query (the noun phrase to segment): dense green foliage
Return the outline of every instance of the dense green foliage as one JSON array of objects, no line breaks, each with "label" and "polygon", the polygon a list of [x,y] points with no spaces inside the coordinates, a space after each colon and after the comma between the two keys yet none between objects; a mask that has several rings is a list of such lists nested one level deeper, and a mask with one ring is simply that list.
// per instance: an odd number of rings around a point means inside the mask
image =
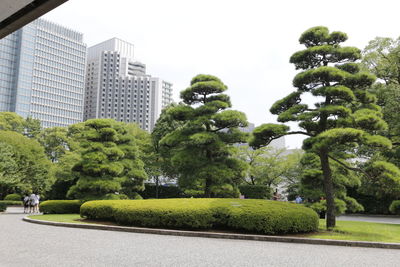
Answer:
[{"label": "dense green foliage", "polygon": [[81,160],[74,165],[72,170],[80,174],[76,184],[69,189],[68,196],[80,199],[103,199],[107,194],[119,192],[130,196],[143,189],[143,182],[147,177],[143,167],[143,162],[139,159],[138,150],[134,136],[128,133],[126,124],[115,121],[111,119],[93,119],[77,125],[79,132],[76,137],[80,143],[81,151]]},{"label": "dense green foliage", "polygon": [[232,157],[232,144],[246,142],[246,135],[237,128],[247,126],[247,120],[244,113],[227,109],[231,107],[229,96],[222,93],[228,89],[217,77],[209,75],[198,75],[191,80],[190,87],[181,92],[182,104],[171,108],[167,111],[175,121],[180,121],[181,126],[164,136],[160,141],[160,145],[170,149],[172,166],[179,175],[179,186],[190,189],[197,189],[202,188],[206,197],[216,196],[222,190],[215,188],[230,185],[234,195],[235,189],[231,186],[244,175],[245,164],[241,161]]},{"label": "dense green foliage", "polygon": [[272,197],[272,188],[266,185],[248,185],[244,184],[239,186],[240,193],[245,196],[246,199],[271,199]]},{"label": "dense green foliage", "polygon": [[175,119],[169,110],[175,108],[179,106],[183,106],[184,104],[179,104],[179,105],[172,103],[166,107],[162,110],[160,115],[151,134],[151,141],[152,153],[146,153],[151,155],[146,158],[150,160],[145,160],[146,164],[146,172],[153,178],[156,185],[160,183],[159,179],[161,175],[165,177],[169,177],[171,179],[176,179],[179,175],[172,163],[172,158],[173,152],[171,148],[167,146],[160,145],[160,142],[165,136],[184,125],[184,121],[180,121]]},{"label": "dense green foliage", "polygon": [[392,202],[389,208],[390,212],[393,214],[400,215],[400,200],[396,200]]},{"label": "dense green foliage", "polygon": [[82,201],[80,200],[46,200],[48,201],[41,202],[40,205],[40,211],[44,213],[45,214],[70,214],[79,213],[80,211],[80,206],[82,205]]},{"label": "dense green foliage", "polygon": [[260,200],[222,199],[165,199],[163,200],[112,201],[93,201],[87,202],[81,206],[81,216],[91,219],[106,220],[110,220],[125,225],[149,227],[177,228],[190,229],[229,229],[264,234],[278,234],[297,233],[315,231],[318,227],[318,215],[310,209],[292,203]]},{"label": "dense green foliage", "polygon": [[300,174],[301,170],[300,161],[302,152],[294,150],[289,152],[287,149],[276,149],[272,147],[262,147],[254,150],[247,145],[240,145],[235,151],[235,157],[247,163],[248,167],[243,182],[244,184],[261,185],[266,185],[269,187],[276,187],[279,185],[284,183],[290,185]]},{"label": "dense green foliage", "polygon": [[368,197],[374,198],[383,205],[379,206],[373,206],[374,210],[379,210],[388,211],[387,203],[391,200],[399,199],[400,195],[399,186],[397,182],[400,178],[394,166],[386,165],[389,169],[387,172],[382,170],[382,160],[390,162],[400,168],[400,117],[398,113],[400,109],[400,38],[396,39],[378,37],[369,42],[368,46],[364,49],[362,63],[363,67],[375,74],[378,78],[378,82],[371,86],[370,91],[377,95],[377,104],[382,108],[383,118],[388,124],[387,128],[380,133],[391,140],[393,145],[391,149],[388,149],[378,154],[374,153],[373,160],[377,163],[371,163],[366,166],[371,170],[372,181],[368,181],[359,189],[359,193]]},{"label": "dense green foliage", "polygon": [[1,202],[0,203],[0,212],[2,212],[6,210],[7,209],[7,205],[5,203]]},{"label": "dense green foliage", "polygon": [[9,194],[5,196],[4,200],[13,201],[21,201],[21,195],[17,194],[13,193],[15,194]]},{"label": "dense green foliage", "polygon": [[145,191],[141,192],[141,196],[145,199],[154,198],[161,198],[159,199],[168,198],[179,198],[184,197],[184,194],[182,190],[177,186],[171,186],[159,185],[157,189],[157,185],[153,184],[147,184],[146,182],[145,187]]},{"label": "dense green foliage", "polygon": [[19,206],[23,204],[21,200],[17,201],[11,200],[0,200],[0,203],[2,203],[6,205],[7,206]]},{"label": "dense green foliage", "polygon": [[39,192],[45,192],[49,190],[54,181],[52,173],[52,166],[50,161],[46,157],[43,149],[38,142],[13,131],[0,131],[0,198],[4,197],[7,193],[32,191]]},{"label": "dense green foliage", "polygon": [[[290,60],[300,72],[293,78],[293,85],[297,90],[281,100],[277,101],[270,109],[271,113],[278,116],[277,120],[282,123],[297,122],[301,130],[292,132],[288,126],[281,124],[265,124],[258,127],[254,130],[251,145],[255,147],[267,145],[273,140],[285,135],[300,134],[307,136],[303,143],[303,149],[309,154],[314,154],[319,162],[315,169],[309,169],[310,177],[322,177],[323,193],[327,203],[327,228],[335,227],[335,198],[345,198],[345,190],[341,191],[339,196],[335,190],[335,181],[338,175],[334,170],[333,162],[348,170],[359,171],[363,174],[367,174],[348,159],[358,157],[355,152],[361,153],[363,148],[380,149],[391,149],[391,142],[387,138],[377,135],[377,132],[387,129],[387,124],[383,121],[380,109],[376,104],[376,97],[367,90],[375,81],[375,76],[367,72],[360,71],[360,66],[355,62],[361,58],[361,51],[353,47],[342,47],[339,45],[347,39],[347,34],[340,32],[331,32],[325,27],[314,27],[304,32],[299,39],[300,44],[305,45],[306,49],[293,54]],[[303,102],[306,94],[315,96],[316,101],[313,106]],[[341,175],[339,179],[346,178],[346,175]]]},{"label": "dense green foliage", "polygon": [[29,117],[26,119],[23,118],[17,114],[13,112],[0,112],[0,130],[12,131],[17,132],[26,136],[30,138],[35,137],[38,135],[41,129],[40,121],[36,119],[33,119]]}]

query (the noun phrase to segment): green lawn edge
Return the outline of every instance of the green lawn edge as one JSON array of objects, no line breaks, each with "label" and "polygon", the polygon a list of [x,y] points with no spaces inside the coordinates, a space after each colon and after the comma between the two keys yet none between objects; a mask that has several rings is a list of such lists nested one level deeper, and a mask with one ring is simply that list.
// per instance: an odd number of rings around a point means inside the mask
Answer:
[{"label": "green lawn edge", "polygon": [[82,221],[82,219],[79,214],[46,214],[42,215],[33,215],[27,216],[28,218],[37,220],[53,222],[71,223],[80,224],[93,224],[92,222],[88,222]]},{"label": "green lawn edge", "polygon": [[[314,233],[297,235],[289,235],[296,237],[301,237],[317,239],[332,239],[336,240],[359,241],[394,243],[400,243],[400,224],[394,224],[378,223],[354,221],[337,221],[337,227],[332,231],[328,231],[324,229],[325,225],[325,220],[321,219],[320,222],[319,231]],[[29,218],[39,220],[54,222],[72,223],[79,224],[96,224],[96,222],[91,222],[83,221],[79,214],[47,214],[45,215],[32,215],[27,217]],[[98,222],[97,224],[102,224],[104,223]]]}]

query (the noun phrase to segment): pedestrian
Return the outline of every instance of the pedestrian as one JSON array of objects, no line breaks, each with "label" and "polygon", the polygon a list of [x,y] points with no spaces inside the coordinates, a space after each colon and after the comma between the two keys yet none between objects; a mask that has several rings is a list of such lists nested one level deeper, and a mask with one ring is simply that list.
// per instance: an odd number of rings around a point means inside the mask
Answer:
[{"label": "pedestrian", "polygon": [[[326,215],[326,210],[324,209],[320,211],[319,214],[320,219],[325,219]],[[326,201],[325,200],[325,199],[322,195],[320,198],[320,202]],[[325,203],[326,205],[326,202]]]},{"label": "pedestrian", "polygon": [[278,191],[277,188],[273,195],[273,200],[277,201],[279,197]]},{"label": "pedestrian", "polygon": [[24,209],[24,213],[28,213],[29,212],[30,202],[30,198],[28,193],[24,194],[24,196],[22,200],[23,202]]},{"label": "pedestrian", "polygon": [[30,200],[30,212],[37,213],[39,213],[39,204],[40,196],[38,194],[32,193],[29,198]]},{"label": "pedestrian", "polygon": [[297,196],[295,200],[295,203],[300,204],[301,204],[303,200],[302,199],[300,196]]}]

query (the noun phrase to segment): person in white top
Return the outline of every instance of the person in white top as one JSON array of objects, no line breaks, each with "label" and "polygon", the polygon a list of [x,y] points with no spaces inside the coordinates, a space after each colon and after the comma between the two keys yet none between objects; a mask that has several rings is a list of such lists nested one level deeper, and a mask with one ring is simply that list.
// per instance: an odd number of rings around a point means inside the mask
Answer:
[{"label": "person in white top", "polygon": [[36,194],[32,193],[29,198],[30,198],[30,209],[31,207],[30,211],[34,213],[39,213],[39,204],[40,196]]}]

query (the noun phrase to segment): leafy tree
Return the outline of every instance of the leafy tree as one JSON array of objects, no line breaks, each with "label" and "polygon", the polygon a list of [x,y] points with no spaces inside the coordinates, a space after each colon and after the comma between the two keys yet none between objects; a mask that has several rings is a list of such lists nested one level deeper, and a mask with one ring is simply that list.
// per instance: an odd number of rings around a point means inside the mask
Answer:
[{"label": "leafy tree", "polygon": [[144,165],[144,169],[148,177],[152,179],[156,184],[155,197],[158,198],[160,177],[162,174],[161,155],[160,157],[159,151],[156,150],[156,146],[153,144],[152,137],[147,131],[143,130],[136,124],[127,125],[129,129],[128,131],[132,133],[137,141],[139,146],[139,158],[143,161]]},{"label": "leafy tree", "polygon": [[57,162],[63,154],[64,155],[68,151],[72,150],[77,149],[77,145],[72,138],[68,136],[68,128],[62,127],[53,127],[51,128],[47,128],[38,134],[37,139],[42,146],[43,146],[48,157],[52,162]]},{"label": "leafy tree", "polygon": [[112,194],[120,192],[132,197],[139,191],[144,190],[143,181],[147,178],[143,168],[143,162],[139,159],[137,145],[133,135],[129,134],[125,123],[115,121],[111,119],[92,119],[71,128],[79,142],[82,150],[81,155],[81,160],[74,165],[73,170],[79,173],[79,178],[76,184],[69,189],[68,196],[70,197],[94,199],[106,198],[108,194]]},{"label": "leafy tree", "polygon": [[175,180],[179,174],[175,168],[172,163],[172,150],[168,146],[164,146],[160,145],[160,142],[166,135],[183,126],[184,122],[174,119],[168,110],[175,108],[179,106],[184,106],[184,104],[179,104],[172,103],[166,107],[162,110],[160,115],[151,134],[151,148],[148,149],[152,151],[149,155],[146,168],[150,168],[150,173],[156,184],[156,195],[158,195],[158,187],[160,183],[160,178],[163,177],[167,180]]},{"label": "leafy tree", "polygon": [[[327,211],[327,228],[335,227],[335,205],[334,200],[336,196],[334,185],[334,174],[332,170],[332,162],[335,162],[349,170],[363,171],[347,160],[355,156],[355,151],[361,147],[366,146],[377,148],[391,148],[391,143],[387,138],[374,134],[378,131],[386,129],[387,125],[382,119],[380,108],[375,103],[376,97],[365,90],[373,84],[375,78],[372,74],[360,71],[360,67],[355,62],[361,58],[361,53],[359,49],[352,47],[343,47],[339,45],[347,39],[347,34],[340,32],[329,32],[326,27],[314,27],[304,32],[298,41],[305,45],[306,49],[293,54],[289,61],[297,68],[303,70],[294,77],[293,84],[297,90],[274,104],[270,109],[271,113],[278,115],[277,120],[282,123],[293,121],[298,123],[300,130],[291,132],[289,127],[283,124],[265,124],[258,127],[254,130],[251,145],[255,147],[266,145],[273,140],[285,135],[300,134],[307,136],[303,143],[303,149],[308,153],[315,154],[320,164],[318,171],[323,178],[323,187],[326,199]],[[306,94],[314,96],[317,102],[310,106],[302,101]]]},{"label": "leafy tree", "polygon": [[247,183],[255,185],[266,185],[270,187],[279,185],[283,183],[287,184],[298,176],[298,171],[295,169],[299,167],[301,152],[290,153],[285,149],[278,149],[271,147],[262,147],[258,149],[251,149],[248,145],[238,147],[237,152],[237,157],[242,160],[247,162],[249,166],[248,172],[245,181]]},{"label": "leafy tree", "polygon": [[375,39],[370,41],[366,48],[363,51],[363,56],[362,65],[367,69],[377,76],[380,80],[383,80],[385,84],[395,84],[400,85],[400,38],[397,39],[377,37]]},{"label": "leafy tree", "polygon": [[25,119],[24,124],[24,135],[30,138],[35,138],[41,131],[41,125],[40,120],[31,118],[32,117],[29,117]]},{"label": "leafy tree", "polygon": [[30,138],[34,137],[40,132],[41,128],[40,121],[36,119],[31,119],[33,118],[29,117],[26,119],[23,118],[17,114],[13,112],[0,112],[0,130],[4,130],[13,131],[20,133]]},{"label": "leafy tree", "polygon": [[0,112],[0,130],[14,131],[23,134],[24,130],[24,119],[20,116],[13,112]]},{"label": "leafy tree", "polygon": [[68,191],[72,186],[76,184],[79,178],[79,173],[73,170],[74,165],[81,160],[81,154],[77,151],[65,151],[58,159],[54,164],[54,173],[55,181],[50,190],[48,194],[48,199],[66,199]]},{"label": "leafy tree", "polygon": [[382,108],[383,118],[388,124],[388,130],[381,132],[393,142],[393,148],[384,152],[383,156],[390,161],[400,167],[400,116],[398,116],[398,112],[400,109],[400,38],[396,39],[378,37],[369,42],[368,46],[363,51],[363,56],[362,65],[378,77],[378,82],[371,87],[370,91],[376,95],[378,99],[377,104]]},{"label": "leafy tree", "polygon": [[201,186],[204,191],[205,197],[211,197],[213,188],[216,196],[219,192],[218,186],[233,190],[234,180],[244,175],[245,164],[241,161],[232,157],[232,144],[246,142],[246,135],[237,128],[247,126],[247,120],[245,114],[241,112],[227,109],[231,107],[229,96],[222,93],[228,89],[219,78],[209,75],[198,75],[191,80],[190,87],[180,93],[183,104],[171,108],[167,111],[175,121],[180,121],[183,125],[163,137],[159,143],[163,146],[172,149],[172,163],[179,175],[179,183],[186,188]]},{"label": "leafy tree", "polygon": [[34,191],[42,194],[50,190],[51,185],[55,182],[52,173],[52,167],[50,162],[46,157],[43,149],[37,141],[28,138],[18,133],[11,131],[0,131],[0,157],[1,161],[0,168],[0,189],[2,194],[13,191]]},{"label": "leafy tree", "polygon": [[18,171],[19,167],[18,166],[18,161],[15,155],[14,150],[12,146],[6,143],[1,142],[0,145],[0,196],[4,197],[6,195],[10,192],[14,192],[20,185],[22,178],[22,173]]}]

